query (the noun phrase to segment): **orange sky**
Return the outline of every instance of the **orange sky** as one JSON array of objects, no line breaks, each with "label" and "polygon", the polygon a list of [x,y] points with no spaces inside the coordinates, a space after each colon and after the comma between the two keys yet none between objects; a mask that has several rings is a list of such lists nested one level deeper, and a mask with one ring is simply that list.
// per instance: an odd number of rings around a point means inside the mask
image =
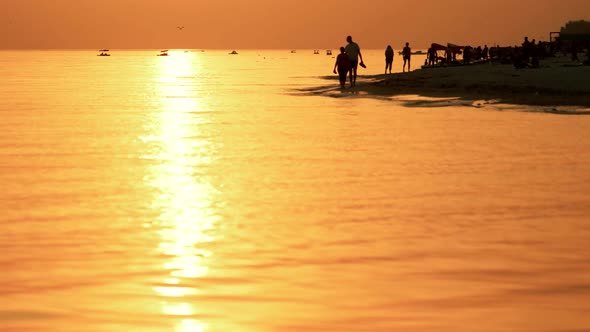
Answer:
[{"label": "orange sky", "polygon": [[[154,49],[167,48],[226,49],[271,48],[295,49],[300,48],[334,48],[344,44],[346,35],[351,34],[362,48],[384,48],[388,43],[399,49],[406,40],[416,48],[423,47],[433,42],[467,44],[491,43],[510,44],[521,43],[523,36],[547,40],[549,31],[558,30],[567,20],[590,19],[590,0],[497,0],[491,1],[469,0],[274,0],[66,0],[4,0],[0,13],[0,32],[1,48],[10,49],[80,48],[85,49],[109,48],[113,49],[134,48]],[[175,29],[179,24],[186,27],[182,31]]]}]

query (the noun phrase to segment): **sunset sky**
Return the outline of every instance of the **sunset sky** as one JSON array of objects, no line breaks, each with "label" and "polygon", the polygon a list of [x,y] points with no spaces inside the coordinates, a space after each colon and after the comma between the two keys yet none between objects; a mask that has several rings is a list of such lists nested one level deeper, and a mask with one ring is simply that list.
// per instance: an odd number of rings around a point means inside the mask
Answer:
[{"label": "sunset sky", "polygon": [[[363,48],[382,48],[389,43],[397,49],[407,40],[415,47],[424,47],[433,42],[467,44],[498,43],[502,45],[520,43],[524,35],[541,40],[546,40],[550,31],[557,31],[568,20],[590,19],[590,0],[498,0],[494,1],[464,0],[423,0],[419,1],[399,0],[302,0],[229,0],[213,1],[191,0],[27,0],[9,1],[2,1],[0,38],[3,49],[42,49],[68,48],[91,49],[159,48],[232,49],[263,48],[334,48],[343,44],[346,35],[351,34]],[[183,31],[175,28],[184,25]]]}]

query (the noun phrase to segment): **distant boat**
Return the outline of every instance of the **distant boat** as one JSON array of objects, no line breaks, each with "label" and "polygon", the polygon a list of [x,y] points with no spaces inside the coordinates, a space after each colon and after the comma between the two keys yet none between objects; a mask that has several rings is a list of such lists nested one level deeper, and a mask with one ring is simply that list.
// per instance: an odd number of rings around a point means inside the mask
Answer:
[{"label": "distant boat", "polygon": [[320,51],[318,50],[314,50],[314,53],[312,54],[320,54]]},{"label": "distant boat", "polygon": [[96,56],[110,56],[109,52],[108,54],[109,50],[107,49],[103,49],[98,51],[101,52]]},{"label": "distant boat", "polygon": [[239,53],[237,51],[233,50],[233,51],[228,54],[234,55],[237,55]]},{"label": "distant boat", "polygon": [[[411,55],[424,55],[427,53],[423,51],[414,51],[416,52],[411,52]],[[398,51],[399,55],[403,55],[403,51],[399,51],[399,53]]]},{"label": "distant boat", "polygon": [[332,50],[326,50],[326,55],[332,55]]},{"label": "distant boat", "polygon": [[296,50],[291,50],[291,53],[296,53]]},{"label": "distant boat", "polygon": [[161,50],[159,55],[158,53],[157,56],[168,56],[168,51],[170,50]]}]

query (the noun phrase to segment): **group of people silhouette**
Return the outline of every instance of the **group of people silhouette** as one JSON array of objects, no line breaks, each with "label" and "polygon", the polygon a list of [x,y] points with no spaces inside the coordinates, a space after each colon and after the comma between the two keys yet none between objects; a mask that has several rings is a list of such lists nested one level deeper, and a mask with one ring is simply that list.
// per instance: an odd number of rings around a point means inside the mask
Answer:
[{"label": "group of people silhouette", "polygon": [[515,47],[513,57],[514,66],[517,68],[539,68],[539,59],[545,55],[543,53],[544,45],[542,42],[536,43],[536,40],[529,41],[529,38],[525,36],[521,47]]},{"label": "group of people silhouette", "polygon": [[[345,88],[347,76],[349,76],[350,86],[353,87],[356,85],[357,71],[359,65],[364,68],[367,68],[363,61],[362,54],[359,46],[356,42],[355,43],[350,35],[346,37],[347,45],[340,48],[340,54],[337,56],[333,71],[335,74],[338,73],[341,88]],[[388,45],[385,51],[386,64],[385,67],[385,73],[389,72],[391,75],[394,53],[392,46]],[[404,73],[407,63],[408,72],[410,71],[411,55],[411,49],[408,42],[403,49],[402,54],[404,62],[403,69]]]},{"label": "group of people silhouette", "polygon": [[340,85],[343,89],[345,86],[347,75],[350,74],[350,84],[353,88],[356,84],[357,70],[359,65],[364,68],[366,67],[363,61],[362,54],[359,45],[353,41],[351,36],[347,36],[347,43],[346,47],[340,47],[340,54],[336,57],[336,61],[333,72],[336,73],[337,71],[339,75]]},{"label": "group of people silhouette", "polygon": [[[555,52],[554,48],[569,49],[561,44],[561,40],[554,42],[543,42],[529,41],[528,37],[524,37],[524,41],[521,46],[507,47],[493,46],[489,49],[487,45],[483,47],[461,46],[449,44],[445,46],[433,43],[426,54],[425,66],[448,65],[468,65],[475,62],[480,63],[491,61],[502,63],[512,63],[517,68],[538,68],[540,59],[551,55]],[[353,41],[352,37],[348,35],[346,47],[340,47],[340,53],[336,58],[333,72],[339,74],[340,88],[345,88],[347,77],[349,77],[351,87],[355,87],[358,66],[366,68],[359,45]],[[410,45],[407,41],[400,54],[403,58],[402,72],[410,71],[412,52]],[[394,50],[389,44],[385,50],[385,74],[391,74],[394,57]],[[572,61],[581,62],[578,56],[579,46],[574,39],[569,45],[571,52]],[[590,65],[590,43],[586,43],[588,59],[584,64]],[[438,55],[438,51],[444,51],[444,57]],[[462,55],[462,61],[457,60],[457,55]]]},{"label": "group of people silhouette", "polygon": [[[388,45],[385,51],[385,74],[391,74],[392,70],[392,66],[394,57],[394,51],[390,44]],[[412,52],[408,42],[407,41],[401,53],[404,61],[402,71],[405,73],[407,64],[408,73],[411,68],[411,58]]]}]

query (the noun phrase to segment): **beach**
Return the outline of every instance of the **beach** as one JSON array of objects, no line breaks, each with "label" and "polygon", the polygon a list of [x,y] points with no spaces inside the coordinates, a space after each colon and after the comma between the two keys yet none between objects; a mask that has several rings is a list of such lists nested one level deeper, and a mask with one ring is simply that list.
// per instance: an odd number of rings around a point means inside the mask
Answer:
[{"label": "beach", "polygon": [[[504,103],[522,105],[555,106],[571,106],[585,108],[590,106],[590,66],[575,65],[566,57],[550,58],[541,61],[540,68],[517,69],[511,65],[487,63],[462,66],[440,67],[420,69],[409,72],[383,75],[371,75],[359,76],[356,87],[352,89],[356,95],[387,97],[410,101],[406,96],[429,97],[437,97],[430,100],[437,105],[441,105],[439,97],[454,98],[476,105],[491,103]],[[308,90],[316,94],[334,95],[333,90],[325,86]],[[423,102],[424,98],[416,98]]]}]

